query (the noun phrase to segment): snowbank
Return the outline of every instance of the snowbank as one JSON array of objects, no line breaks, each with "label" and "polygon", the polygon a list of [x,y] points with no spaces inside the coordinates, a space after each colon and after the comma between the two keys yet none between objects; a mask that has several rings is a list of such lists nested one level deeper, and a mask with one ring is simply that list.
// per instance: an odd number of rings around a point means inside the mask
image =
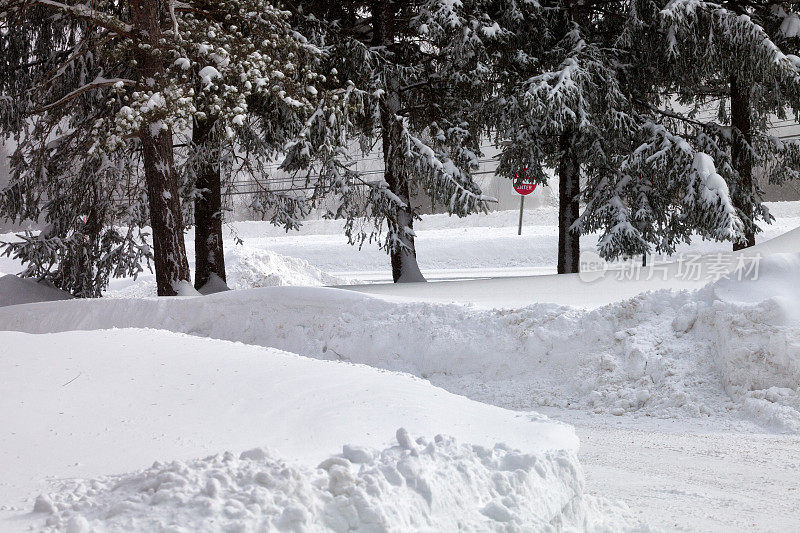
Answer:
[{"label": "snowbank", "polygon": [[728,302],[743,304],[755,304],[772,299],[783,311],[785,315],[781,320],[782,323],[790,322],[800,322],[800,285],[796,281],[800,272],[800,253],[776,253],[759,259],[757,270],[743,265],[729,277],[720,280],[714,284],[714,293],[721,300]]},{"label": "snowbank", "polygon": [[[795,253],[800,249],[800,227],[794,229],[753,247],[734,253],[716,243],[716,253],[712,253],[707,241],[694,242],[689,250],[683,250],[670,261],[651,266],[637,272],[640,261],[605,264],[595,252],[594,247],[582,247],[581,263],[592,256],[607,269],[590,268],[588,273],[560,275],[540,275],[520,277],[495,277],[487,279],[468,279],[464,281],[450,281],[422,286],[385,283],[354,286],[353,290],[399,300],[438,303],[467,303],[489,308],[515,309],[537,302],[545,302],[591,309],[632,298],[643,292],[663,289],[676,290],[698,290],[710,282],[718,280],[721,275],[732,273],[743,264],[747,266],[758,260],[774,254]],[[487,253],[508,258],[515,248],[527,249],[530,244],[517,242],[516,248],[497,242],[487,242],[484,248]],[[552,259],[554,244],[548,249],[540,250],[539,254]],[[477,265],[483,261],[478,257],[467,257]],[[541,262],[538,258],[532,260],[533,265]],[[470,278],[469,274],[464,272],[463,277]]]},{"label": "snowbank", "polygon": [[[346,285],[353,282],[326,273],[302,259],[281,255],[272,251],[245,246],[236,245],[229,247],[225,254],[227,286],[232,289],[244,289],[277,286],[311,286]],[[156,296],[155,276],[146,274],[135,280],[114,280],[104,296],[114,298],[148,297]]]},{"label": "snowbank", "polygon": [[287,256],[283,256],[271,251],[238,246],[229,250],[226,256],[227,273],[230,287],[236,289],[244,289],[277,286],[317,286],[344,285],[349,283],[345,280],[328,274],[313,266],[305,260]]},{"label": "snowbank", "polygon": [[31,279],[20,278],[14,275],[2,275],[0,272],[0,307],[29,303],[71,299],[73,297],[68,293]]},{"label": "snowbank", "polygon": [[[414,374],[450,391],[499,406],[516,409],[553,406],[616,414],[630,414],[660,417],[747,416],[771,428],[791,432],[800,431],[799,323],[779,300],[800,273],[800,260],[778,256],[762,260],[761,280],[721,282],[697,291],[656,291],[588,311],[551,304],[539,304],[520,309],[484,310],[468,306],[390,301],[338,289],[281,287],[220,294],[201,299],[177,300],[66,302],[16,308],[13,313],[0,310],[0,328],[37,332],[124,327],[157,327],[196,335],[274,347],[314,358],[343,360]],[[733,293],[755,296],[759,303],[745,303],[732,297]]]},{"label": "snowbank", "polygon": [[[344,455],[352,462],[367,461],[377,469],[395,463],[405,481],[393,486],[387,476],[384,496],[372,494],[368,478],[354,470],[354,483],[382,502],[388,519],[396,520],[390,499],[403,497],[415,510],[424,504],[426,485],[440,507],[424,520],[441,521],[451,504],[467,508],[478,497],[487,505],[493,498],[511,498],[503,505],[522,522],[559,520],[574,499],[582,497],[583,487],[575,455],[578,441],[571,427],[532,413],[513,412],[454,395],[414,377],[347,363],[319,361],[264,348],[152,330],[131,329],[35,335],[0,331],[0,373],[4,381],[0,404],[0,472],[0,509],[30,512],[35,494],[52,492],[44,479],[90,479],[116,472],[137,471],[156,459],[188,461],[224,450],[246,450],[258,446],[273,449],[271,457],[287,460],[311,483],[321,475],[310,470],[349,443]],[[131,490],[110,490],[118,484],[88,483],[50,497],[50,508],[43,499],[35,507],[63,516],[65,526],[74,512],[88,512],[96,505],[106,510],[89,513],[89,517],[125,515],[136,521],[147,513],[120,502],[136,491],[141,475],[118,479]],[[447,435],[480,448],[465,448],[445,439],[426,455],[427,444],[401,442],[404,447],[376,453],[390,445],[398,426],[416,435]],[[204,476],[200,487],[176,478],[162,488],[201,492],[211,483]],[[468,468],[457,488],[444,489],[461,464]],[[252,489],[246,480],[237,489],[222,482],[220,492]],[[164,500],[167,515],[180,506],[171,497]],[[214,461],[193,463],[202,471],[215,470]],[[271,469],[275,464],[271,459],[245,468]],[[510,486],[518,468],[531,474]],[[344,481],[345,473],[328,469],[329,478]],[[164,481],[164,468],[157,466],[151,474]],[[228,497],[220,503],[219,513],[226,514]],[[411,475],[418,461],[420,482]],[[436,469],[451,476],[439,479]]]},{"label": "snowbank", "polygon": [[397,431],[398,444],[379,450],[344,445],[342,453],[327,458],[315,469],[285,461],[268,450],[256,448],[237,455],[229,452],[190,462],[155,463],[151,468],[134,474],[66,483],[58,493],[38,499],[41,510],[51,513],[46,524],[71,531],[86,531],[97,528],[125,531],[161,531],[177,529],[193,531],[303,530],[328,531],[541,531],[567,527],[588,531],[612,527],[618,530],[631,526],[630,514],[623,506],[600,513],[592,512],[594,499],[583,494],[583,480],[573,454],[561,451],[525,455],[500,444],[490,448],[464,444],[440,435],[429,441],[422,437],[413,440],[404,428]]},{"label": "snowbank", "polygon": [[734,398],[743,398],[745,411],[765,425],[789,432],[800,433],[800,286],[797,282],[800,271],[800,254],[775,254],[761,260],[757,278],[740,281],[733,279],[722,279],[711,287],[714,297],[706,324],[713,330],[718,364],[725,390]]}]

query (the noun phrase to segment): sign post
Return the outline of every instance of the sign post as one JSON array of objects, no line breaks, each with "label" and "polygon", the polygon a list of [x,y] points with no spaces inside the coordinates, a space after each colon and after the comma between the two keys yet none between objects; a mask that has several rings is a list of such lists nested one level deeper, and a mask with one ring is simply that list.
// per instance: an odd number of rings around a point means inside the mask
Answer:
[{"label": "sign post", "polygon": [[520,195],[520,208],[518,228],[518,235],[521,235],[524,207],[524,200],[525,196],[532,193],[538,185],[528,177],[524,175],[526,169],[523,170],[523,175],[516,174],[513,181],[514,190]]}]

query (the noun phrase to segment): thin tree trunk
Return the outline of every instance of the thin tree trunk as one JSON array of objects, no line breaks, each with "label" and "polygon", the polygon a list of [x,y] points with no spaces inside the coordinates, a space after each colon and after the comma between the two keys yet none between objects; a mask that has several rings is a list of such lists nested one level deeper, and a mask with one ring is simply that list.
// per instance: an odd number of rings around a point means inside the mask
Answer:
[{"label": "thin tree trunk", "polygon": [[560,135],[560,148],[561,152],[558,171],[559,175],[559,228],[558,251],[558,265],[557,270],[559,274],[579,272],[580,238],[579,234],[569,230],[579,217],[579,200],[580,186],[579,165],[576,152],[574,148],[574,132],[566,131]]},{"label": "thin tree trunk", "polygon": [[[143,124],[139,134],[142,145],[143,159],[151,223],[158,296],[177,295],[181,282],[190,283],[190,272],[184,244],[182,220],[174,161],[172,132],[163,130],[151,124]],[[159,0],[130,0],[134,30],[142,40],[155,48],[161,36],[158,20]],[[163,73],[163,65],[158,57],[140,48],[137,57],[139,79],[145,81]]]},{"label": "thin tree trunk", "polygon": [[[386,89],[380,101],[381,132],[385,167],[384,178],[391,192],[399,198],[406,205],[395,210],[395,220],[389,222],[394,225],[400,243],[390,251],[393,279],[395,283],[425,281],[418,266],[413,234],[413,212],[410,195],[409,179],[399,164],[402,154],[398,153],[401,148],[401,126],[396,119],[397,114],[401,107],[399,82],[397,78],[388,73],[386,77]],[[373,25],[373,43],[377,46],[391,47],[394,40],[394,19],[393,2],[389,0],[377,0],[372,3]]]},{"label": "thin tree trunk", "polygon": [[[739,180],[736,193],[733,198],[734,206],[745,215],[745,241],[733,242],[733,251],[740,250],[755,245],[755,232],[753,226],[753,212],[751,198],[753,191],[753,177],[752,160],[739,143],[733,143],[731,151],[732,165],[739,175]],[[741,85],[736,76],[732,76],[730,81],[731,101],[731,125],[739,131],[744,141],[751,145],[752,139],[752,131],[749,87]]]},{"label": "thin tree trunk", "polygon": [[192,135],[193,144],[205,154],[197,170],[195,187],[198,191],[194,203],[195,227],[195,288],[205,294],[225,290],[226,286],[216,283],[205,286],[214,275],[224,283],[226,279],[222,225],[221,180],[219,160],[219,147],[214,131],[214,120],[195,120]]}]

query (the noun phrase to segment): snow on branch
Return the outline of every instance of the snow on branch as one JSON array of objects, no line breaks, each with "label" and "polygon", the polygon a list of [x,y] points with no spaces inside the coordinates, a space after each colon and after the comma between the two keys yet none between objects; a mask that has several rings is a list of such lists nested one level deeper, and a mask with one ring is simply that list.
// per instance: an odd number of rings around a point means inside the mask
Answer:
[{"label": "snow on branch", "polygon": [[35,110],[36,113],[42,113],[53,109],[65,104],[84,93],[92,90],[109,87],[135,86],[136,82],[132,80],[119,78],[111,79],[106,79],[98,76],[95,80],[79,88],[72,91],[58,100],[49,104],[43,106]]},{"label": "snow on branch", "polygon": [[697,152],[693,161],[689,184],[684,200],[685,204],[689,206],[694,206],[707,217],[712,218],[715,223],[714,235],[717,239],[734,241],[742,237],[743,223],[737,214],[732,202],[728,186],[724,179],[717,173],[713,160],[709,155],[702,152]]},{"label": "snow on branch", "polygon": [[[746,71],[768,73],[780,80],[787,80],[795,84],[800,84],[800,61],[795,60],[796,56],[787,55],[775,44],[763,27],[746,14],[739,14],[719,4],[702,0],[671,0],[660,12],[668,37],[668,54],[673,57],[688,53],[687,47],[703,48],[702,54],[694,54],[707,60],[716,61],[735,59],[741,64],[750,63]],[[709,33],[701,39],[697,39],[697,34],[704,32]],[[741,55],[740,50],[747,50],[749,54]],[[791,31],[791,26],[787,26],[787,31]]]},{"label": "snow on branch", "polygon": [[404,128],[404,133],[410,143],[409,155],[415,163],[413,171],[417,170],[420,174],[427,175],[429,180],[428,187],[434,191],[441,191],[438,196],[442,197],[446,196],[449,213],[464,215],[484,208],[485,202],[494,200],[491,196],[483,195],[471,175],[458,166],[443,152],[438,152]]},{"label": "snow on branch", "polygon": [[734,206],[728,185],[717,170],[716,157],[729,173],[730,167],[725,153],[708,133],[701,131],[692,139],[675,134],[662,124],[646,120],[638,133],[639,142],[633,150],[618,160],[618,171],[607,174],[590,186],[587,192],[587,205],[576,226],[583,232],[602,231],[598,246],[600,254],[609,260],[625,255],[647,253],[653,248],[660,253],[673,253],[677,244],[688,241],[694,232],[709,239],[735,241],[742,237],[744,224]]},{"label": "snow on branch", "polygon": [[76,4],[72,5],[59,2],[52,0],[30,0],[32,3],[63,11],[81,19],[87,20],[99,26],[122,36],[128,37],[132,37],[132,27],[107,13],[99,12],[89,5],[85,4]]}]

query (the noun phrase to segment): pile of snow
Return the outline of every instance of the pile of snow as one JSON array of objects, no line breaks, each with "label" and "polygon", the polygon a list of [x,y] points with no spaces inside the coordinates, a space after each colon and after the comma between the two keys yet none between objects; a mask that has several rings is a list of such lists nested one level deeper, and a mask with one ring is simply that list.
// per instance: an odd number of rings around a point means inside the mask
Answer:
[{"label": "pile of snow", "polygon": [[73,297],[68,293],[46,284],[38,282],[32,279],[18,277],[14,275],[4,275],[0,274],[0,307],[30,303],[71,299]]},{"label": "pile of snow", "polygon": [[720,280],[714,284],[714,293],[720,299],[727,302],[752,305],[768,300],[773,300],[782,309],[785,314],[781,319],[781,323],[794,322],[800,322],[800,284],[796,283],[797,276],[800,272],[800,253],[776,253],[760,259],[756,268],[743,266],[726,278]]},{"label": "pile of snow", "polygon": [[[571,427],[532,413],[513,412],[451,394],[415,377],[345,363],[319,361],[269,349],[154,330],[127,329],[35,335],[0,331],[0,371],[5,384],[0,400],[0,466],[0,516],[39,529],[45,524],[64,530],[162,530],[179,525],[190,530],[219,530],[228,527],[326,527],[334,529],[438,529],[461,523],[465,529],[521,530],[544,525],[583,527],[588,524],[628,523],[627,510],[587,496],[576,455],[577,439]],[[197,460],[225,450],[252,450],[239,454],[223,454]],[[414,440],[409,435],[452,435]],[[141,471],[155,459],[170,461]],[[135,474],[104,477],[125,471]]]},{"label": "pile of snow", "polygon": [[712,286],[715,311],[710,325],[715,329],[718,364],[726,391],[734,398],[744,398],[744,408],[752,417],[766,425],[794,433],[800,433],[800,286],[796,281],[800,271],[800,254],[775,254],[761,260],[757,278],[740,281],[732,279],[721,280]]},{"label": "pile of snow", "polygon": [[[800,432],[800,327],[779,296],[798,301],[785,291],[800,274],[800,258],[779,255],[761,260],[761,279],[743,282],[722,280],[697,291],[656,291],[590,310],[543,303],[520,309],[484,310],[468,306],[388,301],[342,290],[286,287],[243,291],[190,300],[68,302],[0,314],[0,327],[35,332],[121,327],[153,327],[283,349],[314,358],[343,360],[414,374],[448,390],[487,403],[517,410],[551,406],[622,415],[629,414],[659,417],[746,416],[779,431]],[[732,294],[751,294],[759,303],[744,303]]]},{"label": "pile of snow", "polygon": [[[315,286],[346,285],[354,282],[325,273],[303,259],[281,255],[270,250],[243,246],[230,246],[225,255],[227,286],[232,289],[245,289],[278,286]],[[112,288],[105,295],[112,298],[128,298],[157,296],[154,275],[143,275],[137,280],[129,280],[125,282],[112,282]],[[217,288],[206,292],[219,292],[222,288],[221,282]]]},{"label": "pile of snow", "polygon": [[194,531],[304,530],[353,531],[424,530],[537,531],[569,527],[587,531],[613,527],[616,531],[630,525],[630,513],[621,505],[612,513],[592,513],[594,499],[583,494],[583,480],[573,454],[561,451],[525,455],[499,444],[491,448],[463,444],[438,434],[431,442],[422,437],[412,440],[405,428],[397,431],[397,445],[380,450],[344,445],[342,453],[328,458],[315,469],[285,461],[268,450],[257,448],[236,455],[229,452],[189,462],[155,463],[151,468],[134,474],[70,482],[50,496],[40,496],[35,505],[48,514],[47,526],[74,531],[106,530],[141,531],[189,530]]},{"label": "pile of snow", "polygon": [[781,24],[780,29],[781,33],[788,38],[796,37],[800,32],[800,18],[797,14],[793,13],[787,14],[783,11],[784,18]]},{"label": "pile of snow", "polygon": [[225,257],[229,288],[243,289],[278,286],[328,286],[349,284],[346,280],[328,274],[315,267],[305,260],[287,256],[280,255],[272,251],[242,246],[238,246],[229,250]]}]

